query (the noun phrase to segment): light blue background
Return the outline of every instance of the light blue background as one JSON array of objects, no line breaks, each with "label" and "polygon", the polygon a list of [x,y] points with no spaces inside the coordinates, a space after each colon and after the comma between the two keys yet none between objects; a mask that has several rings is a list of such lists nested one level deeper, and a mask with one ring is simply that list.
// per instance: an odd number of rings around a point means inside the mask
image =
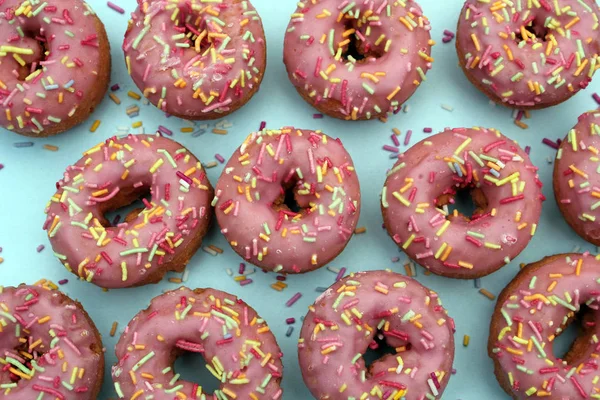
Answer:
[{"label": "light blue background", "polygon": [[[0,284],[7,285],[34,282],[41,278],[70,280],[61,290],[82,302],[104,336],[107,366],[101,399],[114,398],[109,368],[115,361],[114,346],[118,338],[109,336],[112,321],[119,321],[119,333],[131,318],[156,295],[179,286],[165,280],[157,285],[106,292],[90,284],[76,281],[53,256],[45,233],[41,229],[44,219],[43,210],[66,166],[76,161],[83,151],[117,132],[117,128],[142,120],[146,132],[153,132],[160,123],[175,131],[174,138],[190,149],[205,163],[214,161],[216,152],[228,158],[249,132],[258,128],[261,120],[267,121],[268,127],[277,128],[283,125],[322,130],[328,134],[342,139],[353,158],[362,187],[363,201],[359,226],[367,226],[367,233],[355,236],[348,247],[330,266],[336,268],[346,267],[350,271],[388,268],[403,273],[406,259],[381,227],[379,197],[386,170],[394,164],[381,145],[392,144],[389,136],[395,126],[403,132],[413,129],[412,145],[425,137],[423,127],[432,127],[435,133],[446,127],[478,126],[495,127],[521,144],[532,146],[532,161],[539,167],[547,199],[536,236],[522,255],[500,271],[482,279],[481,285],[497,295],[517,272],[519,263],[536,261],[546,255],[580,249],[596,251],[569,229],[558,212],[553,196],[551,182],[553,149],[541,144],[542,137],[563,138],[582,112],[598,107],[590,95],[599,88],[600,80],[568,102],[551,109],[532,113],[529,130],[522,130],[513,124],[510,110],[489,104],[487,99],[469,84],[458,66],[454,44],[441,44],[443,29],[455,30],[462,0],[421,0],[421,4],[433,27],[432,38],[439,43],[433,48],[434,66],[423,85],[409,101],[410,111],[393,117],[387,122],[346,122],[327,118],[317,121],[311,117],[316,111],[303,101],[289,83],[282,60],[282,43],[289,17],[296,7],[294,0],[253,0],[265,24],[268,47],[268,68],[261,90],[246,107],[226,119],[233,124],[226,137],[209,133],[195,138],[178,130],[189,122],[163,116],[153,107],[126,97],[127,89],[137,90],[125,71],[121,45],[129,14],[136,3],[132,0],[112,0],[127,10],[127,14],[121,15],[108,8],[105,0],[90,0],[91,4],[105,23],[111,40],[113,64],[112,83],[119,83],[122,89],[118,93],[123,103],[119,106],[107,98],[88,121],[78,128],[54,138],[35,140],[32,148],[14,148],[13,143],[31,140],[0,129],[0,162],[6,166],[0,172],[0,254],[5,260],[0,266]],[[333,283],[336,275],[326,268],[305,275],[288,277],[289,288],[279,293],[268,286],[275,282],[275,275],[258,272],[250,276],[255,282],[242,288],[227,273],[228,268],[236,271],[241,259],[230,249],[215,224],[203,243],[216,245],[226,250],[224,254],[214,257],[202,251],[196,254],[188,267],[190,287],[213,287],[241,296],[269,322],[285,354],[284,400],[312,398],[303,383],[297,362],[296,345],[301,317],[317,295],[315,288]],[[456,375],[451,377],[444,399],[507,399],[496,382],[486,350],[488,326],[494,303],[479,294],[472,281],[461,281],[425,275],[418,266],[418,280],[438,292],[456,323]],[[131,103],[141,106],[141,116],[130,119],[124,111]],[[283,304],[298,291],[304,296],[290,309]],[[286,317],[296,317],[295,331],[288,339]],[[214,186],[222,169],[220,165],[207,172]],[[94,119],[103,120],[95,134],[88,131]],[[472,336],[468,349],[461,346],[464,333]],[[43,150],[44,143],[59,146],[58,152]],[[452,113],[441,108],[442,103],[455,107]],[[40,254],[35,251],[40,243],[47,247]],[[392,257],[400,257],[400,263],[392,263]]]}]

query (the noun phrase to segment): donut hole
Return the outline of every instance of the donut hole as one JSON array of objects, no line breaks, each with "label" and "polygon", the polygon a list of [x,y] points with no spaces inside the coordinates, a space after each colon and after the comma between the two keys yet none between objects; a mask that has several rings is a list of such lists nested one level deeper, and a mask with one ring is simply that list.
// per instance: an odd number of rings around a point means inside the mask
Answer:
[{"label": "donut hole", "polygon": [[301,196],[298,192],[301,188],[302,184],[301,181],[295,181],[294,180],[282,184],[280,194],[277,199],[273,203],[272,208],[278,212],[283,210],[294,214],[301,214],[307,211],[306,210],[305,206],[299,202]]},{"label": "donut hole", "polygon": [[397,354],[396,348],[389,345],[386,340],[384,335],[380,332],[378,332],[364,354],[362,356],[363,359],[369,375],[370,374],[370,370],[373,364],[378,361],[388,356],[393,356]]},{"label": "donut hole", "polygon": [[19,66],[17,70],[18,74],[18,80],[25,81],[28,76],[39,70],[43,69],[42,63],[47,60],[48,49],[46,37],[41,32],[39,27],[27,26],[23,31],[24,43],[17,46],[29,48],[33,50],[33,54],[25,54],[13,55],[13,59],[17,62]]},{"label": "donut hole", "polygon": [[[26,367],[31,370],[33,367],[31,360],[39,360],[45,353],[43,345],[31,352],[29,350],[29,343],[35,342],[35,339],[26,336],[21,338],[22,344],[14,349],[14,353],[19,355],[22,359],[22,364]],[[18,372],[22,372],[11,364],[7,364],[2,366],[2,371],[8,373],[9,378],[12,383],[17,383],[24,379],[21,374],[12,372],[14,371]]]},{"label": "donut hole", "polygon": [[206,29],[206,21],[193,10],[190,9],[187,2],[185,3],[179,3],[178,24],[174,29],[180,34],[184,34],[185,38],[180,41],[187,41],[191,48],[195,50],[198,54],[203,54],[213,46],[213,43],[209,39]]},{"label": "donut hole", "polygon": [[465,187],[456,190],[452,189],[441,195],[436,200],[436,206],[440,209],[442,209],[447,219],[453,219],[459,217],[469,221],[475,219],[486,211],[488,206],[488,201],[483,191],[478,188]]},{"label": "donut hole", "polygon": [[119,224],[124,222],[129,223],[135,220],[138,216],[147,206],[146,204],[150,204],[152,197],[150,189],[144,186],[122,196],[117,196],[110,202],[109,206],[102,210],[103,218],[99,221],[105,228],[118,226]]},{"label": "donut hole", "polygon": [[587,355],[589,347],[592,342],[592,336],[595,332],[595,328],[596,322],[593,310],[583,304],[580,311],[570,317],[566,324],[561,327],[557,330],[556,337],[552,343],[552,350],[555,357],[562,360],[568,365],[574,365],[581,363],[581,355]]},{"label": "donut hole", "polygon": [[[526,26],[524,28],[528,33],[535,36],[535,41],[540,42],[544,42],[548,41],[548,35],[551,31],[544,25],[544,21],[536,18]],[[515,33],[515,39],[517,43],[523,41],[532,40],[531,36],[525,39],[519,27]]]},{"label": "donut hole", "polygon": [[[359,63],[363,63],[369,60],[381,58],[384,54],[384,46],[381,44],[377,45],[369,39],[374,35],[367,36],[363,34],[361,27],[355,19],[347,19],[344,25],[344,32],[348,32],[354,30],[360,34],[353,33],[348,36],[343,38],[342,42],[348,42],[344,47],[341,55],[344,60]],[[367,39],[364,42],[361,38]]]},{"label": "donut hole", "polygon": [[174,372],[180,375],[179,379],[197,384],[202,387],[203,394],[211,394],[220,389],[221,383],[209,370],[207,367],[207,362],[201,353],[183,352],[177,356],[173,365]]}]

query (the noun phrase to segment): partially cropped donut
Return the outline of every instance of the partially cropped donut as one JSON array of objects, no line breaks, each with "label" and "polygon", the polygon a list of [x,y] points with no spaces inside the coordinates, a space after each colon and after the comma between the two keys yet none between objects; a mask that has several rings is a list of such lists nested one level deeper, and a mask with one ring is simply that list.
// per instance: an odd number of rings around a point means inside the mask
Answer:
[{"label": "partially cropped donut", "polygon": [[[232,399],[275,400],[281,399],[283,391],[280,385],[283,373],[282,354],[275,338],[266,322],[247,304],[235,296],[213,289],[199,289],[193,290],[183,287],[154,298],[147,309],[138,313],[128,325],[115,348],[118,361],[111,371],[118,398],[133,399]],[[222,384],[214,393],[206,393],[199,384],[183,380],[173,367],[175,360],[185,352],[201,354],[206,362],[206,367]]]},{"label": "partially cropped donut", "polygon": [[0,370],[0,387],[2,391],[2,398],[15,399],[97,400],[104,374],[104,362],[103,347],[100,335],[93,322],[80,304],[57,290],[54,284],[47,282],[41,282],[35,285],[21,285],[17,287],[0,287],[0,362],[3,366]]},{"label": "partially cropped donut", "polygon": [[228,162],[216,186],[216,195],[213,201],[218,222],[223,233],[232,247],[241,257],[265,270],[291,274],[308,272],[320,268],[335,258],[346,247],[356,228],[360,213],[361,198],[359,182],[351,158],[339,139],[334,139],[319,131],[303,130],[288,127],[278,130],[264,130],[250,134]]},{"label": "partially cropped donut", "polygon": [[[304,381],[316,399],[340,400],[373,398],[417,400],[440,398],[450,378],[454,356],[454,322],[447,314],[437,294],[409,278],[389,271],[370,271],[359,273],[354,273],[338,281],[324,292],[310,308],[304,320],[298,346],[299,361]],[[378,347],[377,339],[395,349],[395,354],[388,354],[375,361],[367,369],[363,355],[368,349]]]},{"label": "partially cropped donut", "polygon": [[[487,352],[494,362],[496,378],[507,394],[516,400],[537,398],[558,399],[592,399],[598,397],[598,338],[600,327],[598,315],[600,286],[600,263],[594,256],[587,254],[563,254],[551,256],[523,268],[500,294],[492,319]],[[580,334],[563,358],[555,356],[554,341],[575,318],[582,320]]]},{"label": "partially cropped donut", "polygon": [[264,76],[266,65],[266,43],[261,19],[249,0],[157,0],[149,2],[138,0],[138,8],[132,14],[123,44],[127,70],[138,87],[152,104],[169,114],[192,120],[206,120],[220,118],[233,112],[245,105],[258,90]]},{"label": "partially cropped donut", "polygon": [[540,109],[556,105],[565,101],[581,90],[587,87],[599,65],[598,58],[600,51],[598,8],[594,0],[560,1],[543,0],[508,2],[466,0],[458,22],[456,46],[460,65],[468,79],[494,102],[521,109]]},{"label": "partially cropped donut", "polygon": [[104,97],[109,83],[111,67],[110,49],[104,26],[88,4],[81,0],[52,0],[45,2],[29,0],[8,0],[1,2],[0,23],[0,126],[25,136],[48,137],[65,131],[85,121]]},{"label": "partially cropped donut", "polygon": [[[488,275],[511,261],[525,248],[536,231],[541,212],[543,196],[536,166],[532,165],[528,155],[515,143],[496,130],[481,128],[458,128],[448,130],[419,142],[402,155],[389,173],[382,192],[382,210],[385,227],[396,244],[411,258],[435,274],[456,278],[469,279]],[[476,209],[472,215],[464,215],[456,209],[450,210],[456,199],[457,194],[462,191],[469,191]]]},{"label": "partially cropped donut", "polygon": [[[55,254],[67,269],[81,278],[104,288],[123,288],[158,282],[167,271],[182,271],[200,246],[212,216],[211,202],[213,195],[213,189],[200,162],[189,150],[171,139],[148,135],[129,135],[119,138],[113,137],[88,150],[78,162],[68,167],[46,209],[47,216],[43,227],[47,232]],[[115,226],[105,218],[105,213],[130,204],[149,192],[151,200],[143,199],[145,207],[133,212]]]},{"label": "partially cropped donut", "polygon": [[560,210],[565,219],[577,234],[587,241],[596,245],[600,245],[600,197],[600,176],[597,171],[600,165],[600,159],[598,154],[600,149],[600,111],[590,111],[580,116],[578,122],[569,132],[561,144],[556,156],[553,181],[555,197]]},{"label": "partially cropped donut", "polygon": [[344,0],[324,0],[316,2],[300,2],[292,17],[285,36],[284,49],[284,60],[290,80],[300,95],[318,110],[332,117],[349,120],[364,120],[383,117],[399,111],[403,103],[408,100],[423,81],[433,61],[431,54],[432,41],[430,35],[430,23],[415,0],[399,1],[384,1],[368,0],[352,2]]}]

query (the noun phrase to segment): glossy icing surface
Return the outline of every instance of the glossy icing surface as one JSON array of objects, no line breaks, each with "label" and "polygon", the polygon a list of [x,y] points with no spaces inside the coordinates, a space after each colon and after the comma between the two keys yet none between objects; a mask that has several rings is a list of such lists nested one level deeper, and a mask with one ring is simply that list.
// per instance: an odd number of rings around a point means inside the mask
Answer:
[{"label": "glossy icing surface", "polygon": [[48,398],[64,400],[96,400],[103,375],[104,363],[102,347],[97,330],[81,306],[57,290],[53,284],[41,286],[0,287],[0,361],[2,365],[0,372],[0,397],[10,399],[35,399]]},{"label": "glossy icing surface", "polygon": [[[318,298],[305,317],[298,345],[298,354],[304,380],[316,399],[345,400],[349,398],[375,398],[415,400],[440,398],[449,380],[454,356],[453,320],[448,317],[437,294],[408,277],[388,271],[370,271],[350,275],[338,281]],[[377,347],[376,336],[385,340],[390,347],[395,348],[395,354],[389,354],[375,361],[367,368],[362,357],[369,347]]]},{"label": "glossy icing surface", "polygon": [[[541,398],[564,399],[577,399],[596,398],[598,391],[598,343],[597,336],[600,332],[598,321],[598,301],[600,293],[600,262],[588,254],[563,254],[550,257],[524,268],[503,292],[499,298],[494,316],[489,342],[490,355],[495,361],[497,376],[499,372],[515,399]],[[553,342],[579,310],[588,314],[584,317],[586,334],[578,339],[573,346],[574,351],[563,360],[556,357],[553,351]]]},{"label": "glossy icing surface", "polygon": [[[67,169],[46,209],[47,218],[44,224],[55,254],[67,269],[80,277],[101,287],[114,288],[129,287],[144,283],[149,274],[160,279],[166,270],[184,267],[178,254],[192,255],[199,246],[212,214],[210,203],[213,191],[200,162],[185,148],[176,142],[159,136],[143,135],[129,135],[122,138],[110,138],[85,152],[83,158]],[[135,218],[112,225],[103,215],[112,208],[111,203],[125,205],[149,192],[151,200],[144,200],[145,207]],[[173,260],[178,260],[176,265],[171,265]]]},{"label": "glossy icing surface", "polygon": [[[301,130],[293,128],[283,128],[279,130],[265,130],[250,134],[228,162],[216,186],[216,195],[213,203],[221,230],[234,250],[243,258],[266,270],[284,273],[304,273],[321,267],[336,257],[345,247],[354,233],[360,214],[360,186],[351,158],[339,140],[331,138],[319,131]],[[292,193],[299,210],[293,212],[284,201],[285,192]]]},{"label": "glossy icing surface", "polygon": [[600,210],[596,210],[600,205],[600,176],[597,171],[600,161],[598,154],[598,148],[600,148],[600,112],[593,111],[581,115],[578,122],[562,142],[557,154],[554,173],[554,180],[556,199],[560,209],[569,223],[578,234],[588,240],[600,246],[600,221],[596,220],[600,215]]},{"label": "glossy icing surface", "polygon": [[106,35],[97,31],[97,18],[89,5],[81,0],[65,0],[45,2],[14,0],[7,0],[3,2],[0,14],[0,109],[0,125],[7,129],[32,136],[37,135],[72,118],[84,98],[94,96],[99,76],[106,76],[110,70],[110,56],[108,48],[102,48],[98,38]]},{"label": "glossy icing surface", "polygon": [[249,0],[179,0],[173,1],[159,0],[150,2],[138,0],[138,8],[132,15],[123,45],[128,70],[133,80],[147,98],[162,111],[189,119],[210,119],[219,118],[242,106],[258,89],[263,77],[266,65],[266,44],[261,19]]},{"label": "glossy icing surface", "polygon": [[547,0],[514,2],[512,6],[505,2],[484,2],[476,0],[466,0],[458,23],[457,44],[459,60],[470,79],[496,102],[519,108],[542,108],[560,103],[587,86],[600,64],[596,61],[600,51],[598,9],[595,1],[589,0]]},{"label": "glossy icing surface", "polygon": [[[403,154],[388,175],[382,194],[382,209],[385,226],[393,240],[409,257],[436,274],[460,278],[474,278],[486,275],[508,263],[526,247],[535,232],[540,217],[543,197],[536,167],[532,165],[528,155],[515,143],[493,129],[475,128],[455,128],[433,136],[418,143]],[[459,191],[470,191],[477,208],[472,216],[466,216],[450,209]]]},{"label": "glossy icing surface", "polygon": [[[280,349],[266,322],[260,318],[252,308],[235,296],[213,289],[198,289],[194,291],[183,287],[154,298],[148,308],[137,314],[127,327],[115,348],[118,361],[111,371],[119,398],[133,399],[138,398],[171,399],[175,398],[198,399],[282,399],[280,383],[283,371]],[[176,357],[183,352],[193,352],[202,355],[206,361],[206,365],[217,378],[223,382],[220,388],[213,394],[203,392],[201,385],[182,380],[172,367]]]},{"label": "glossy icing surface", "polygon": [[290,79],[300,93],[317,108],[331,109],[330,115],[344,119],[370,119],[388,115],[399,110],[401,106],[414,92],[422,82],[433,61],[431,50],[430,26],[419,5],[414,1],[399,2],[369,0],[356,2],[341,0],[309,0],[299,3],[286,32],[284,47],[284,60]]}]

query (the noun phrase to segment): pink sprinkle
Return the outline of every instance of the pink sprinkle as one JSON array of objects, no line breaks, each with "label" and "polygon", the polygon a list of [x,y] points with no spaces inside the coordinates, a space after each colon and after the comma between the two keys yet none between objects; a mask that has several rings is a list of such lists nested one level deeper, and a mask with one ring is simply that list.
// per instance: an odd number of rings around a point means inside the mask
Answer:
[{"label": "pink sprinkle", "polygon": [[390,137],[392,141],[396,147],[400,146],[400,143],[396,135],[394,134],[393,133]]},{"label": "pink sprinkle", "polygon": [[215,153],[215,157],[220,163],[224,163],[225,161],[225,159],[221,155],[217,153],[216,155]]},{"label": "pink sprinkle", "polygon": [[293,296],[285,303],[286,307],[290,307],[296,303],[302,296],[303,295],[299,292]]},{"label": "pink sprinkle", "polygon": [[45,246],[41,244],[42,245],[39,245],[36,249],[37,252],[39,253],[45,249]]},{"label": "pink sprinkle", "polygon": [[295,318],[291,317],[289,318],[288,319],[287,317],[286,322],[288,325],[296,323],[295,322]]},{"label": "pink sprinkle", "polygon": [[452,38],[456,37],[455,36],[455,34],[451,31],[447,30],[443,30],[445,31],[443,32],[444,36]]},{"label": "pink sprinkle", "polygon": [[110,1],[107,2],[108,7],[121,14],[124,14],[125,12],[125,10],[117,5],[113,3]]},{"label": "pink sprinkle", "polygon": [[432,128],[428,127],[427,127],[423,129],[423,132],[426,133],[432,133]]},{"label": "pink sprinkle", "polygon": [[547,138],[543,138],[542,143],[545,144],[550,147],[554,149],[558,149],[559,147],[559,145],[551,140]]},{"label": "pink sprinkle", "polygon": [[63,280],[59,280],[58,283],[61,285],[67,284],[68,283],[68,279],[61,279]]},{"label": "pink sprinkle", "polygon": [[382,148],[387,151],[397,153],[399,152],[399,149],[396,147],[395,147],[388,145],[384,145]]},{"label": "pink sprinkle", "polygon": [[240,281],[240,286],[245,286],[252,283],[254,281],[251,279],[246,279],[242,281]]},{"label": "pink sprinkle", "polygon": [[530,146],[526,146],[525,149],[525,153],[529,155],[531,150],[531,147]]},{"label": "pink sprinkle", "polygon": [[119,84],[115,84],[111,86],[111,91],[116,91],[120,89],[120,88]]},{"label": "pink sprinkle", "polygon": [[323,119],[323,114],[322,114],[316,113],[318,114],[313,114],[313,119]]},{"label": "pink sprinkle", "polygon": [[245,271],[246,265],[244,263],[240,263],[239,266],[238,273],[241,275],[243,275]]},{"label": "pink sprinkle", "polygon": [[409,144],[412,133],[412,130],[408,130],[405,137],[404,142],[404,144],[405,146]]},{"label": "pink sprinkle", "polygon": [[597,94],[597,93],[593,93],[595,94],[592,94],[593,99],[599,104],[600,104],[600,95]]}]

